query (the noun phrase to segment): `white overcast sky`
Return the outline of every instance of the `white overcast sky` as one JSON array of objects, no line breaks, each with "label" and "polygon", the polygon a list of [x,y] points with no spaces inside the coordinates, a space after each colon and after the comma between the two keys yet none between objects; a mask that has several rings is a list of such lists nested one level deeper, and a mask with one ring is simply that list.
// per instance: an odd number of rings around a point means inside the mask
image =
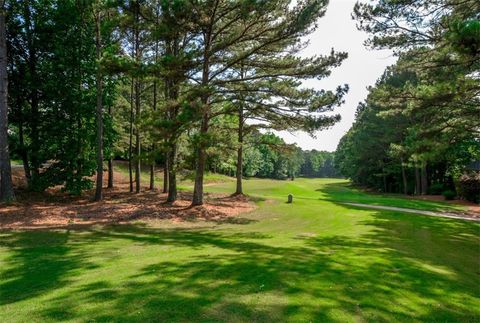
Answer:
[{"label": "white overcast sky", "polygon": [[339,85],[348,84],[350,88],[349,92],[345,97],[345,103],[341,106],[336,108],[336,112],[341,114],[342,120],[330,129],[322,131],[316,133],[316,138],[312,138],[308,134],[301,132],[293,133],[283,132],[277,133],[288,143],[295,143],[303,149],[308,150],[312,149],[334,151],[339,141],[352,125],[356,108],[359,102],[363,101],[368,94],[367,87],[374,84],[382,74],[386,67],[393,64],[396,60],[390,51],[385,50],[379,51],[367,49],[364,44],[368,34],[357,30],[355,21],[350,17],[356,0],[330,0],[326,15],[319,20],[318,28],[310,37],[310,45],[305,51],[305,55],[328,54],[333,47],[336,51],[348,52],[349,56],[340,67],[333,70],[331,76],[324,80],[305,82],[305,85],[319,89],[333,90]]}]

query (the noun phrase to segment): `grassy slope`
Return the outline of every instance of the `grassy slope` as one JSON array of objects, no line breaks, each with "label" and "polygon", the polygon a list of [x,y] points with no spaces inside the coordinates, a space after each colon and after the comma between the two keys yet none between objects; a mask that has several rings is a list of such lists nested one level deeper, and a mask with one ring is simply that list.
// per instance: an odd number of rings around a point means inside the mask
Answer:
[{"label": "grassy slope", "polygon": [[[102,321],[322,321],[478,321],[480,317],[480,225],[470,222],[385,211],[360,209],[337,204],[331,200],[369,199],[361,194],[350,191],[342,180],[299,180],[292,182],[257,180],[245,181],[246,190],[258,198],[260,207],[257,211],[242,216],[237,224],[187,223],[176,224],[161,222],[158,227],[126,226],[77,231],[0,232],[0,321],[49,321],[58,320],[81,321],[91,320]],[[206,187],[208,191],[230,191],[234,184],[229,182]],[[290,192],[296,197],[293,205],[283,203]],[[382,197],[374,196],[372,203],[383,203]]]}]

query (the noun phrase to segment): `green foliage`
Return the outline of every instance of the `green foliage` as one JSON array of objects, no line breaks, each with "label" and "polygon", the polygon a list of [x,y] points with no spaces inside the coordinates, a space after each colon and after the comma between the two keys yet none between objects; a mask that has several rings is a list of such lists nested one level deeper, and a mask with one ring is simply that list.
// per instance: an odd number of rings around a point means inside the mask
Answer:
[{"label": "green foliage", "polygon": [[[11,122],[19,143],[11,149],[27,164],[30,171],[29,185],[31,189],[41,191],[51,186],[62,185],[68,192],[79,194],[83,190],[91,187],[91,182],[87,177],[93,175],[95,168],[95,118],[96,90],[95,77],[98,66],[95,53],[94,28],[91,4],[86,3],[79,5],[74,1],[40,1],[10,2],[8,21],[9,69],[12,90],[10,94]],[[112,106],[115,94],[115,78],[107,78],[105,84],[104,107]],[[106,122],[105,133],[107,151],[114,140],[111,123]]]},{"label": "green foliage", "polygon": [[430,185],[427,191],[429,195],[441,195],[445,190],[446,189],[444,184],[442,183],[435,183],[431,185]]},{"label": "green foliage", "polygon": [[459,195],[465,199],[472,202],[476,203],[480,203],[480,172],[472,172],[462,175],[459,180],[458,185]]},{"label": "green foliage", "polygon": [[387,70],[385,74],[370,91],[369,98],[358,109],[355,124],[338,146],[336,163],[339,170],[356,183],[385,191],[413,193],[425,192],[425,185],[438,182],[446,188],[453,188],[453,179],[458,179],[470,162],[479,158],[478,152],[479,132],[477,119],[480,111],[478,71],[480,67],[478,23],[479,2],[474,0],[460,1],[398,0],[356,4],[354,12],[359,28],[371,34],[367,44],[374,48],[388,48],[395,51],[399,58],[398,62]]},{"label": "green foliage", "polygon": [[447,191],[443,191],[442,194],[446,200],[454,200],[457,195],[455,191],[451,190],[445,190]]}]

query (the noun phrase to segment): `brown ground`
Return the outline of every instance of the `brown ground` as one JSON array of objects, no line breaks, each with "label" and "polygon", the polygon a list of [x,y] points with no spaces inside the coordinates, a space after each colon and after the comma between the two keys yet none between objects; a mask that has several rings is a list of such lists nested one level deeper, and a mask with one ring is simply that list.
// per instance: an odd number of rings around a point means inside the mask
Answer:
[{"label": "brown ground", "polygon": [[[93,192],[88,192],[82,197],[73,197],[60,192],[58,188],[51,189],[44,193],[33,193],[19,189],[17,196],[17,202],[7,206],[0,206],[0,229],[26,229],[71,227],[112,224],[168,219],[175,222],[199,220],[220,223],[240,223],[248,220],[237,216],[241,214],[252,210],[256,207],[247,198],[208,194],[205,205],[198,207],[190,207],[191,194],[185,193],[179,193],[179,200],[172,205],[166,203],[166,194],[145,190],[138,194],[129,193],[128,181],[120,173],[115,173],[115,189],[104,189],[104,200],[100,202],[92,202]],[[17,187],[22,187],[24,184],[22,168],[14,168],[14,181]]]}]

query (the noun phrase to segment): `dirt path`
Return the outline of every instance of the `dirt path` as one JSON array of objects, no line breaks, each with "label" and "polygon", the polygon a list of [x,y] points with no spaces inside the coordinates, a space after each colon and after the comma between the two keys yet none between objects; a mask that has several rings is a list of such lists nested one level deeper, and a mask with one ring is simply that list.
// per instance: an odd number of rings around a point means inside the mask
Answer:
[{"label": "dirt path", "polygon": [[472,214],[471,216],[453,213],[443,212],[437,212],[421,210],[404,208],[386,206],[372,205],[356,203],[340,203],[342,204],[354,206],[359,207],[375,209],[384,210],[397,211],[401,212],[419,214],[431,216],[448,218],[457,219],[480,222],[480,218],[476,217]]}]

